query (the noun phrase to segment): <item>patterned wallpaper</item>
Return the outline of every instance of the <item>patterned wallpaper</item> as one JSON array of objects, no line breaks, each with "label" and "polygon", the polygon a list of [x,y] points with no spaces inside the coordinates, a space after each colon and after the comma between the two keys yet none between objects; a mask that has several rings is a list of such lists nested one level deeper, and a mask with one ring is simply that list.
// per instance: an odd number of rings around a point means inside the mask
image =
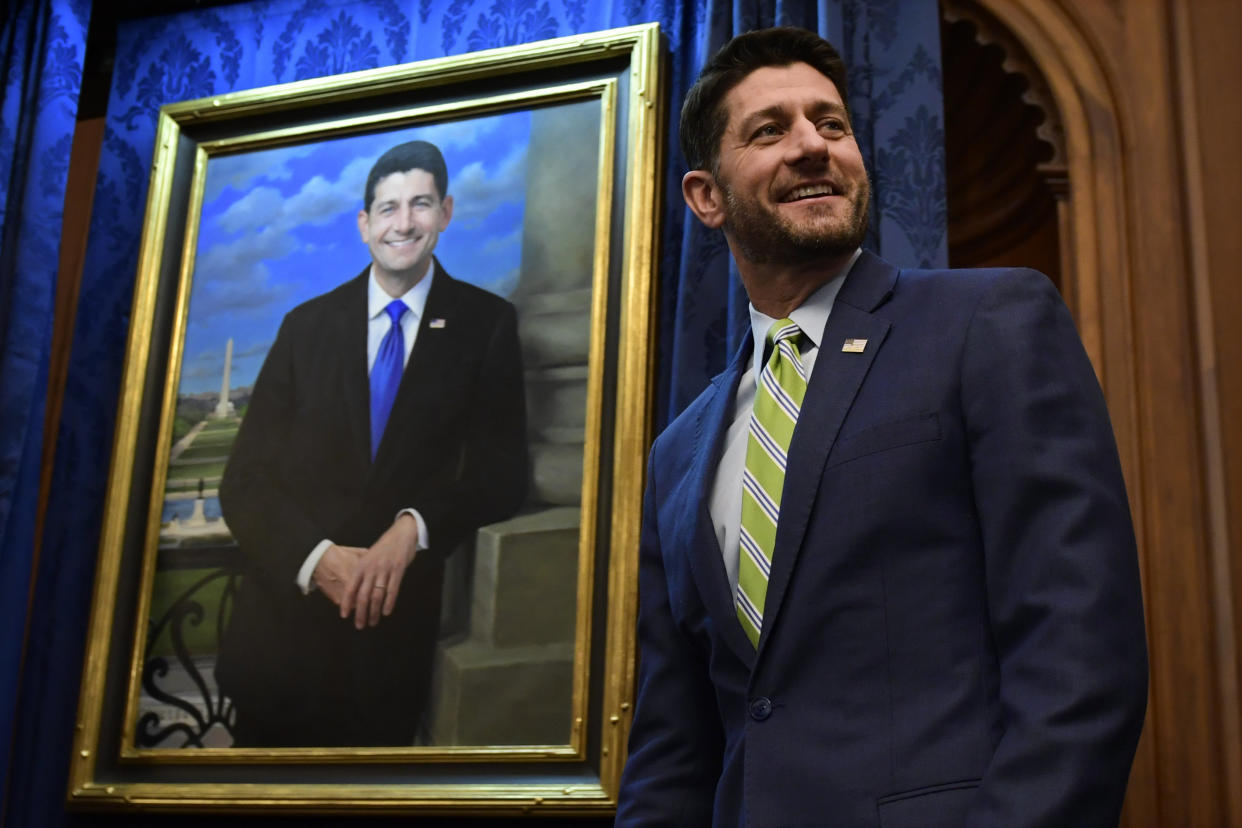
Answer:
[{"label": "patterned wallpaper", "polygon": [[[69,737],[109,459],[158,106],[166,102],[656,20],[668,38],[671,98],[675,108],[707,56],[735,33],[766,25],[794,24],[817,30],[835,43],[851,66],[850,97],[863,154],[875,182],[872,229],[867,245],[898,265],[946,265],[947,256],[938,6],[933,0],[345,0],[257,0],[127,23],[118,30],[114,74],[58,444],[54,484],[30,634],[32,657],[25,667],[23,695],[42,702],[20,722],[13,762],[16,824],[51,824],[39,809],[58,809]],[[720,233],[704,230],[682,207],[679,181],[684,170],[673,116],[666,151],[668,173],[662,231],[657,428],[673,417],[723,366],[745,331],[745,299]],[[52,46],[47,61],[75,93],[81,52],[69,44]],[[63,165],[68,159],[67,143],[47,155]]]}]

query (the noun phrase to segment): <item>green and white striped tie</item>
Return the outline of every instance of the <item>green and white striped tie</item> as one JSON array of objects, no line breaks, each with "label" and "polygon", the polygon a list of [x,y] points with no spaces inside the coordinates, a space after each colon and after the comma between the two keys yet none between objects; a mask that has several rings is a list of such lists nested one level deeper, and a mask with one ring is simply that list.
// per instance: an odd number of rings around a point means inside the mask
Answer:
[{"label": "green and white striped tie", "polygon": [[748,638],[757,647],[763,620],[763,614],[778,521],[788,450],[807,387],[807,373],[798,353],[803,332],[788,318],[774,322],[767,334],[771,355],[758,378],[752,416],[750,422],[743,482],[737,600],[737,613]]}]

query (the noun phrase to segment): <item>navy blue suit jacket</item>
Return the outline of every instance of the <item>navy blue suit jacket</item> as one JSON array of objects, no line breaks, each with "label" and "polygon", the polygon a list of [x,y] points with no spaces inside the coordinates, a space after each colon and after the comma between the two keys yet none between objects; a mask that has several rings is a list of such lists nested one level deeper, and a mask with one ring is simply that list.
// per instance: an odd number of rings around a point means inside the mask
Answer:
[{"label": "navy blue suit jacket", "polygon": [[[1066,308],[1048,279],[1032,270],[900,270],[864,251],[835,299],[791,446],[761,639],[756,652],[740,628],[706,503],[751,341],[747,340],[727,370],[658,438],[651,453],[641,544],[638,695],[616,824],[628,826],[1115,826],[1145,709],[1147,668],[1137,556],[1124,485],[1102,393]],[[862,354],[841,351],[846,338],[868,340]]]}]

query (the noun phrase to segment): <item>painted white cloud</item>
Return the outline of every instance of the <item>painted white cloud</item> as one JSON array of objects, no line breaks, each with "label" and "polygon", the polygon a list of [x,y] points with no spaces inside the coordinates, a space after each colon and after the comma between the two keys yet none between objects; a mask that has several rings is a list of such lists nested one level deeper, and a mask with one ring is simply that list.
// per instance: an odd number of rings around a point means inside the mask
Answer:
[{"label": "painted white cloud", "polygon": [[314,145],[300,145],[274,150],[219,157],[211,160],[206,185],[205,199],[209,201],[219,196],[227,186],[239,191],[249,189],[254,181],[261,179],[272,180],[286,180],[292,175],[289,165],[289,161],[312,154]]},{"label": "painted white cloud", "polygon": [[250,268],[266,260],[283,258],[294,250],[294,240],[282,227],[268,225],[259,227],[258,231],[246,234],[233,241],[213,245],[196,261],[195,276],[196,281],[244,282],[251,278]]},{"label": "painted white cloud", "polygon": [[330,182],[321,175],[316,175],[307,181],[300,191],[288,200],[284,206],[284,218],[291,224],[314,224],[319,225],[338,220],[342,214],[348,212],[358,204],[358,193],[347,193],[341,178],[334,182]]},{"label": "painted white cloud", "polygon": [[427,141],[436,145],[443,151],[452,148],[463,148],[471,146],[478,142],[480,138],[494,130],[499,122],[495,119],[468,119],[466,120],[437,124],[419,129],[416,135],[417,139]]},{"label": "painted white cloud", "polygon": [[187,383],[199,384],[203,381],[214,379],[218,382],[222,374],[222,358],[217,355],[214,360],[209,363],[204,360],[201,354],[199,358],[183,367],[181,378],[182,388]]},{"label": "painted white cloud", "polygon": [[265,227],[254,233],[242,236],[234,241],[213,246],[196,261],[194,291],[191,302],[190,320],[207,324],[221,314],[234,315],[265,311],[269,303],[286,301],[290,292],[289,286],[273,284],[267,261],[281,258],[292,252],[295,243],[288,233],[272,227]]},{"label": "painted white cloud", "polygon": [[256,356],[265,356],[270,349],[273,343],[270,341],[263,341],[234,352],[234,360]]},{"label": "painted white cloud", "polygon": [[256,227],[270,226],[274,223],[279,223],[283,213],[285,199],[279,191],[271,187],[257,187],[252,189],[231,205],[220,215],[217,221],[221,228],[230,233],[242,233]]},{"label": "painted white cloud", "polygon": [[512,232],[503,236],[489,238],[483,246],[481,252],[484,257],[507,256],[520,249],[522,240],[522,229],[520,226]]},{"label": "painted white cloud", "polygon": [[217,219],[217,226],[237,238],[211,245],[196,262],[195,280],[202,290],[196,290],[193,318],[207,319],[220,312],[243,312],[250,308],[257,310],[267,303],[285,299],[289,289],[271,284],[268,266],[304,247],[293,231],[300,226],[325,224],[337,221],[357,208],[364,178],[374,159],[357,159],[346,166],[335,182],[321,175],[312,176],[293,196],[286,197],[273,187],[259,186],[252,189],[227,208]]},{"label": "painted white cloud", "polygon": [[[364,183],[354,184],[357,164],[351,163],[337,180],[331,181],[321,175],[310,177],[298,192],[287,198],[274,188],[263,186],[252,189],[227,208],[216,221],[225,232],[232,234],[253,232],[257,227],[259,233],[275,231],[286,232],[299,225],[320,225],[340,220],[341,216],[357,209]],[[366,161],[361,180],[365,182],[366,171],[372,162]]]},{"label": "painted white cloud", "polygon": [[356,158],[343,168],[336,185],[349,200],[347,209],[351,211],[361,209],[367,175],[379,156],[379,154]]},{"label": "painted white cloud", "polygon": [[502,204],[509,202],[521,202],[525,195],[525,166],[526,146],[518,146],[490,169],[480,161],[472,162],[458,172],[455,179],[451,175],[449,189],[454,198],[454,220],[473,225],[488,216]]},{"label": "painted white cloud", "polygon": [[256,314],[266,316],[271,304],[287,304],[291,290],[287,285],[271,284],[269,272],[265,264],[258,262],[247,271],[246,281],[217,281],[205,284],[200,294],[195,297],[192,316],[206,323],[218,315],[241,316]]}]

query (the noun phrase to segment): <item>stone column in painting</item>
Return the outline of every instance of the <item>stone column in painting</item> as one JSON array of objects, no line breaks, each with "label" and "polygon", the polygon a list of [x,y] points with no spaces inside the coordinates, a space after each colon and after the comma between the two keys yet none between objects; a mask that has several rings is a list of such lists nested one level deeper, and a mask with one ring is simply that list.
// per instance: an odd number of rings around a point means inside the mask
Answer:
[{"label": "stone column in painting", "polygon": [[[600,146],[592,140],[565,141],[565,136],[599,136],[601,107],[597,100],[533,110],[526,168],[526,197],[519,282],[510,299],[518,309],[525,375],[532,486],[523,514],[479,530],[464,594],[446,595],[446,602],[464,603],[467,630],[441,642],[437,656],[428,736],[435,745],[566,745],[579,725],[574,716],[574,665],[577,624],[582,623],[578,606],[578,569],[587,404]],[[450,558],[450,567],[471,559],[469,554]]]}]

